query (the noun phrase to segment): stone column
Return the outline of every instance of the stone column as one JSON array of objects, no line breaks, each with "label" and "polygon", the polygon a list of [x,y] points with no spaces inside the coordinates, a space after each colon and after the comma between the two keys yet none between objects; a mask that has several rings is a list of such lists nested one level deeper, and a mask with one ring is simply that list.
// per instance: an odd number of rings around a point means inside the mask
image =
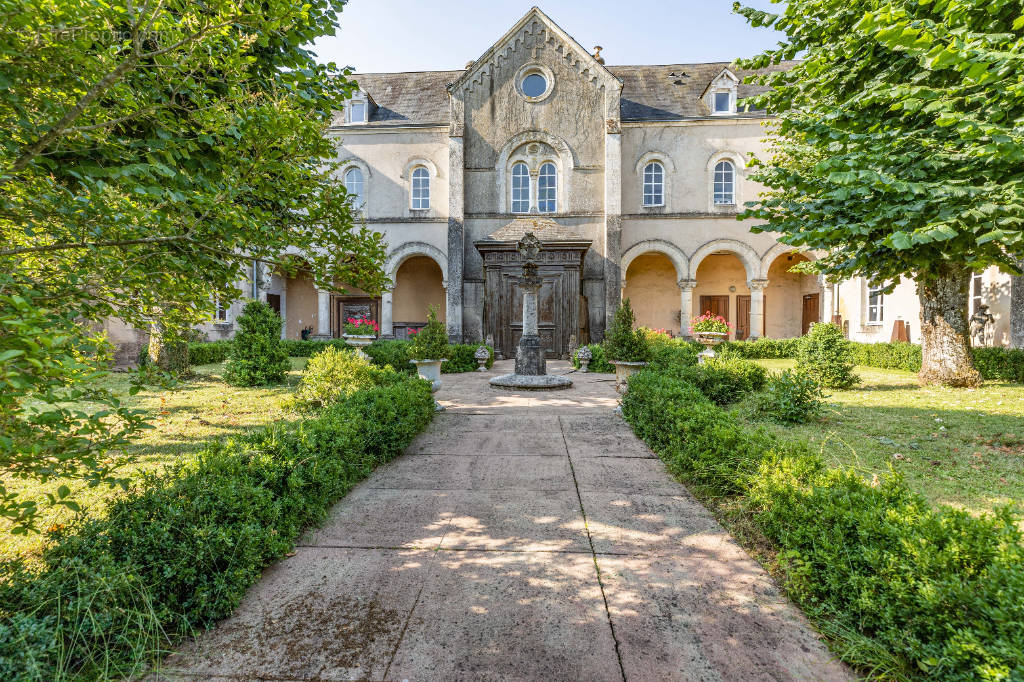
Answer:
[{"label": "stone column", "polygon": [[382,292],[381,303],[381,310],[380,333],[383,338],[391,338],[394,336],[393,315],[393,293],[390,289]]},{"label": "stone column", "polygon": [[320,340],[326,340],[331,338],[330,315],[330,292],[326,290],[317,289],[317,329],[314,338]]},{"label": "stone column", "polygon": [[255,295],[256,300],[266,303],[271,281],[271,273],[269,265],[260,261],[254,261],[253,272]]},{"label": "stone column", "polygon": [[523,327],[523,332],[517,348],[515,368],[515,375],[536,376],[546,376],[546,364],[544,353],[538,333],[538,316],[537,303],[538,293],[542,283],[540,277],[530,273],[524,268],[525,275],[520,279],[519,286],[523,293],[523,309],[522,313]]},{"label": "stone column", "polygon": [[757,280],[749,280],[747,283],[751,293],[750,312],[750,334],[748,338],[752,340],[756,339],[762,336],[762,331],[764,327],[764,289],[768,284],[768,279],[759,279]]},{"label": "stone column", "polygon": [[621,250],[622,214],[621,199],[622,187],[621,130],[620,107],[621,84],[616,81],[615,85],[606,89],[605,96],[605,123],[606,127],[604,163],[604,210],[605,214],[604,241],[605,315],[605,328],[610,327],[616,310],[621,300]]},{"label": "stone column", "polygon": [[464,104],[459,97],[453,96],[450,101],[449,174],[448,265],[446,303],[446,324],[450,343],[461,343],[463,335],[462,321],[464,262],[465,258],[464,231],[464,153]]},{"label": "stone column", "polygon": [[681,299],[680,320],[680,334],[685,337],[689,337],[689,323],[693,316],[693,292],[696,286],[696,280],[682,279],[677,282],[679,287]]}]

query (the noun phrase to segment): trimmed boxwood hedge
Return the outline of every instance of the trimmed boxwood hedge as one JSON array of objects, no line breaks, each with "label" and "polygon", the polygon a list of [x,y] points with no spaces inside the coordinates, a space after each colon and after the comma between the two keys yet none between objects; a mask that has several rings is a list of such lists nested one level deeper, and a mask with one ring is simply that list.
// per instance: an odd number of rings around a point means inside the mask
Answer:
[{"label": "trimmed boxwood hedge", "polygon": [[[378,340],[363,349],[378,366],[390,365],[398,371],[415,374],[415,366],[408,362],[408,349],[411,342],[402,340]],[[225,361],[229,355],[232,341],[228,340],[194,343],[189,344],[190,364],[197,365],[217,363]],[[452,344],[449,361],[442,364],[442,373],[461,373],[475,371],[478,366],[474,355],[480,344]],[[330,340],[285,340],[281,343],[290,357],[310,357],[328,347],[348,347],[343,338]],[[492,347],[488,346],[490,357],[486,365],[489,370],[494,364],[494,352]]]},{"label": "trimmed boxwood hedge", "polygon": [[894,474],[870,482],[854,471],[828,468],[825,454],[800,440],[779,438],[762,429],[745,427],[737,414],[716,406],[697,386],[669,373],[649,369],[631,377],[623,403],[623,416],[675,474],[704,499],[728,497],[774,547],[787,594],[807,612],[845,660],[867,672],[887,679],[986,680],[1024,679],[1024,541],[1018,522],[1008,509],[979,517],[946,506],[932,507]]},{"label": "trimmed boxwood hedge", "polygon": [[297,424],[279,423],[249,434],[214,443],[162,473],[143,476],[103,517],[89,520],[65,534],[43,553],[41,567],[8,561],[0,585],[0,680],[26,680],[135,678],[180,639],[229,615],[265,567],[291,550],[302,529],[323,519],[329,507],[377,466],[398,454],[430,421],[434,412],[429,383],[407,376],[395,382],[364,389]]},{"label": "trimmed boxwood hedge", "polygon": [[[895,369],[918,373],[921,368],[921,345],[899,342],[872,343],[852,342],[854,364],[885,369]],[[984,379],[1024,383],[1024,350],[999,347],[972,348],[976,366]],[[789,339],[776,339],[760,338],[753,341],[735,341],[724,344],[719,348],[725,353],[749,359],[776,359],[796,357],[799,338]]]}]

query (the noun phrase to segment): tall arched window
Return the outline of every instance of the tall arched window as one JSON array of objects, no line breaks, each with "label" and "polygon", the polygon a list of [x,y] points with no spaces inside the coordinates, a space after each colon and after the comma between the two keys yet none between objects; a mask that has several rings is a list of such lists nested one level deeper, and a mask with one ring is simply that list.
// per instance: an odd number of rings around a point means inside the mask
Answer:
[{"label": "tall arched window", "polygon": [[713,186],[713,200],[715,205],[730,205],[735,204],[735,169],[732,163],[728,161],[721,161],[716,164],[714,171]]},{"label": "tall arched window", "polygon": [[552,213],[556,212],[557,202],[557,173],[554,163],[546,162],[540,168],[538,179],[538,209],[540,213]]},{"label": "tall arched window", "polygon": [[664,205],[664,170],[662,164],[657,162],[651,162],[644,167],[643,176],[643,206],[660,206]]},{"label": "tall arched window", "polygon": [[364,177],[362,171],[358,168],[351,168],[344,174],[344,185],[354,208],[358,210],[362,210],[365,202],[364,191]]},{"label": "tall arched window", "polygon": [[522,162],[516,162],[512,168],[512,213],[528,213],[530,209],[530,181],[529,172],[526,164]]},{"label": "tall arched window", "polygon": [[427,169],[423,167],[417,167],[412,174],[411,199],[411,209],[429,209],[430,205],[430,186],[429,173]]}]

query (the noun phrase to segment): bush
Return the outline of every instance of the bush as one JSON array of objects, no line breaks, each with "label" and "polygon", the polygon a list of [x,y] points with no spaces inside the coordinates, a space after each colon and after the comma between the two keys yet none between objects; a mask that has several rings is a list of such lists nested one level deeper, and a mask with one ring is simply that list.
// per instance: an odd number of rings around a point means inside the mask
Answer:
[{"label": "bush", "polygon": [[220,341],[191,343],[189,345],[189,361],[191,365],[202,365],[220,363],[225,361],[230,355],[232,344],[231,340],[218,340]]},{"label": "bush", "polygon": [[256,386],[282,382],[289,367],[288,358],[280,338],[282,320],[278,314],[265,303],[258,301],[251,301],[245,307],[237,320],[240,327],[231,345],[231,351],[225,370],[225,377],[228,382],[237,386]]},{"label": "bush", "polygon": [[886,369],[897,369],[916,373],[920,371],[921,365],[921,346],[903,342],[871,343],[851,342],[852,354],[852,360],[856,364]]},{"label": "bush", "polygon": [[774,546],[787,592],[834,641],[835,648],[877,674],[893,679],[1014,680],[1024,671],[1024,537],[1016,519],[1006,510],[980,518],[946,507],[932,508],[894,476],[870,483],[854,472],[829,469],[821,456],[802,441],[777,438],[762,429],[745,428],[737,415],[712,405],[695,385],[650,369],[633,376],[623,402],[623,416],[678,477],[691,484],[702,498],[730,496],[752,525]]},{"label": "bush", "polygon": [[[448,362],[442,364],[442,373],[462,373],[475,371],[478,367],[477,361],[474,354],[480,345],[466,344],[455,344],[450,346]],[[492,347],[488,346],[489,358],[485,366],[488,369],[492,367],[494,362],[494,352]]]},{"label": "bush", "polygon": [[410,357],[415,360],[433,360],[449,358],[450,348],[447,333],[444,325],[438,321],[436,308],[431,305],[428,315],[427,324],[415,334],[410,349]]},{"label": "bush", "polygon": [[800,338],[776,339],[761,337],[752,341],[733,341],[722,344],[718,347],[718,351],[728,355],[733,355],[747,359],[787,359],[796,357]]},{"label": "bush", "polygon": [[417,372],[414,365],[409,362],[409,355],[411,342],[402,340],[378,340],[363,349],[364,353],[369,356],[374,364],[380,367],[390,367],[398,371],[413,375]]},{"label": "bush", "polygon": [[765,418],[780,423],[804,423],[818,416],[824,407],[824,401],[821,387],[816,380],[805,374],[787,370],[769,377],[765,391],[757,396],[755,407],[758,417]]},{"label": "bush", "polygon": [[1024,384],[1024,349],[994,348],[976,348],[972,350],[977,369],[985,379],[1010,381]]},{"label": "bush", "polygon": [[814,378],[821,385],[830,388],[847,388],[859,382],[859,378],[853,373],[853,351],[849,341],[845,338],[841,329],[836,325],[829,323],[812,324],[809,333],[800,339],[797,352],[797,370]]},{"label": "bush", "polygon": [[321,409],[343,398],[368,387],[394,384],[401,380],[402,375],[390,367],[378,367],[357,354],[354,350],[329,347],[308,360],[297,389],[289,400],[290,406],[302,410]]},{"label": "bush", "polygon": [[106,518],[88,520],[44,553],[39,571],[15,562],[0,584],[0,679],[131,678],[145,672],[153,657],[194,631],[201,630],[230,614],[267,565],[290,551],[303,528],[324,518],[328,507],[379,464],[395,456],[433,417],[433,403],[428,382],[406,377],[395,383],[367,388],[297,424],[278,424],[250,434],[214,444],[165,472],[142,477],[122,500],[112,505]]},{"label": "bush", "polygon": [[633,328],[635,318],[628,297],[622,303],[616,311],[610,328],[607,332],[603,343],[605,356],[609,361],[632,362],[647,362],[650,357],[650,346],[647,336],[643,330]]},{"label": "bush", "polygon": [[333,339],[331,340],[282,340],[282,345],[289,357],[311,357],[329,347],[342,348],[350,348],[343,339]]},{"label": "bush", "polygon": [[648,367],[659,370],[664,370],[674,366],[689,366],[696,365],[698,360],[697,355],[702,347],[698,344],[678,339],[659,339],[651,342],[651,354]]},{"label": "bush", "polygon": [[[590,349],[592,357],[588,365],[588,371],[598,373],[614,373],[616,368],[606,359],[604,348],[601,344],[591,344],[587,346]],[[573,367],[580,368],[581,364],[577,356],[578,350],[573,353]]]},{"label": "bush", "polygon": [[748,394],[763,389],[767,379],[767,371],[759,365],[737,358],[712,358],[701,364],[688,365],[676,364],[670,366],[663,371],[668,376],[692,385],[715,404],[724,405],[738,401]]}]

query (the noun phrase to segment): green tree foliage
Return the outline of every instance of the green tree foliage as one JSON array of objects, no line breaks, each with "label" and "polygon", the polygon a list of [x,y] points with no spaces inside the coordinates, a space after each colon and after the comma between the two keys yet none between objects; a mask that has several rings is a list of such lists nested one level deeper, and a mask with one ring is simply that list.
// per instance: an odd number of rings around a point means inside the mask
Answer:
[{"label": "green tree foliage", "polygon": [[851,342],[845,338],[842,331],[837,325],[829,323],[812,324],[809,333],[800,339],[797,347],[796,366],[798,372],[811,377],[823,386],[830,388],[848,388],[859,382],[859,377],[854,373],[853,348]]},{"label": "green tree foliage", "polygon": [[[744,215],[767,221],[761,230],[779,232],[784,243],[828,251],[815,265],[836,279],[860,276],[890,288],[904,276],[916,279],[922,308],[922,381],[971,386],[980,380],[968,353],[967,290],[970,273],[994,264],[1012,273],[1024,248],[1024,21],[1019,0],[790,0],[779,15],[734,5],[754,26],[771,26],[787,35],[780,46],[742,64],[748,68],[769,69],[754,80],[772,88],[755,102],[780,118],[772,133],[772,158],[757,165],[751,178],[770,188]],[[797,57],[802,59],[782,71],[767,68]]]},{"label": "green tree foliage", "polygon": [[409,351],[411,359],[418,360],[430,360],[445,359],[449,357],[450,351],[448,335],[444,325],[438,320],[436,306],[430,306],[427,324],[415,334]]},{"label": "green tree foliage", "polygon": [[[141,329],[155,322],[172,343],[186,329],[211,315],[214,300],[230,301],[240,296],[233,283],[250,273],[253,259],[268,263],[286,273],[305,267],[320,287],[343,281],[374,293],[384,285],[382,236],[355,223],[347,196],[336,178],[335,145],[324,133],[334,111],[339,110],[357,85],[333,65],[319,65],[304,45],[335,31],[342,0],[283,1],[171,0],[159,3],[47,2],[40,0],[0,0],[0,130],[0,317],[8,320],[0,347],[15,350],[37,342],[84,349],[97,343],[88,325],[114,315]],[[87,376],[55,352],[54,357],[36,357],[38,364],[0,354],[0,375],[20,385],[19,394],[46,401],[46,412],[57,410],[55,383],[67,387]],[[69,459],[77,448],[86,463],[95,443],[108,442],[98,423],[89,445],[67,420],[58,420],[42,430]],[[31,454],[18,440],[0,442],[0,469],[7,469]],[[4,403],[0,421],[24,418],[21,397]],[[31,301],[34,311],[27,317],[16,301]],[[303,253],[303,261],[281,259],[282,253]]]},{"label": "green tree foliage", "polygon": [[607,332],[603,344],[605,354],[609,360],[624,362],[647,362],[650,358],[650,343],[644,331],[640,329],[634,329],[635,317],[631,307],[630,299],[626,298],[616,311],[610,328]]},{"label": "green tree foliage", "polygon": [[276,312],[265,303],[258,301],[251,301],[245,307],[237,320],[240,330],[236,333],[225,369],[225,378],[229,383],[239,386],[257,386],[282,382],[289,367],[288,355],[280,339],[282,320]]}]

